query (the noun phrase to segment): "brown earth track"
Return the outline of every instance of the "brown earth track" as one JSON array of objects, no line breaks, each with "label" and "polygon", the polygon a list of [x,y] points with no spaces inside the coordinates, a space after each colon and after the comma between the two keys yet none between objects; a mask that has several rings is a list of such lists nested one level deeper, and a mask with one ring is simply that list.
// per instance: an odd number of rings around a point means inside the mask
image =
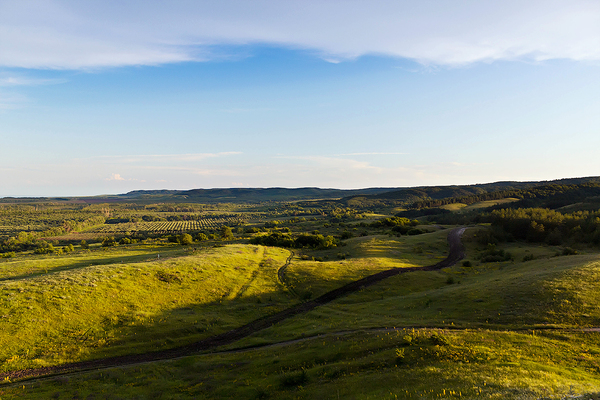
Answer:
[{"label": "brown earth track", "polygon": [[465,228],[455,228],[448,233],[449,253],[447,258],[434,265],[421,267],[401,268],[395,268],[374,274],[350,283],[326,293],[310,301],[302,303],[272,315],[260,318],[233,330],[217,335],[180,347],[152,352],[119,356],[54,366],[16,371],[0,374],[0,378],[7,382],[51,375],[56,375],[81,371],[143,363],[180,357],[230,344],[282,321],[297,315],[305,313],[336,299],[372,285],[385,279],[403,273],[417,271],[434,271],[453,265],[464,257],[464,248],[460,240]]}]

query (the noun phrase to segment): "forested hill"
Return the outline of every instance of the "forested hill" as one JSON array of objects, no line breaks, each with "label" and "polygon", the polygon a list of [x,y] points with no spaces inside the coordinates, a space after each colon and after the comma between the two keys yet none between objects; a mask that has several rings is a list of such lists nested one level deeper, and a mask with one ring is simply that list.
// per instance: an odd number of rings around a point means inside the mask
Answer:
[{"label": "forested hill", "polygon": [[143,200],[204,203],[226,202],[233,203],[255,203],[269,201],[292,201],[322,199],[339,199],[344,197],[360,195],[372,195],[394,190],[398,190],[398,188],[371,188],[351,190],[333,189],[324,189],[312,187],[308,188],[227,188],[205,189],[195,189],[182,191],[164,190],[133,191],[123,195],[119,195],[120,198],[132,200]]},{"label": "forested hill", "polygon": [[417,209],[440,206],[453,203],[471,204],[480,201],[500,199],[510,197],[521,199],[523,204],[531,205],[545,199],[550,208],[560,207],[577,201],[581,201],[587,197],[600,195],[600,177],[586,177],[537,182],[516,182],[512,181],[473,185],[420,187],[401,189],[370,195],[348,196],[340,201],[350,206],[388,205],[401,206]]}]

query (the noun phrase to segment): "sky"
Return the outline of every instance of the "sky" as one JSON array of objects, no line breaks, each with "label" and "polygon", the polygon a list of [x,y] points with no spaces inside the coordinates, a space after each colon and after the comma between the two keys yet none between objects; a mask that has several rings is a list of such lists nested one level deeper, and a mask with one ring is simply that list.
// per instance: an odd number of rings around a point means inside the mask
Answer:
[{"label": "sky", "polygon": [[404,1],[261,0],[245,1],[0,0],[0,197],[43,196],[80,196],[124,193],[135,190],[235,187],[296,187],[351,188],[470,184],[509,180],[528,181],[600,175],[600,1],[513,0],[493,1],[434,0]]}]

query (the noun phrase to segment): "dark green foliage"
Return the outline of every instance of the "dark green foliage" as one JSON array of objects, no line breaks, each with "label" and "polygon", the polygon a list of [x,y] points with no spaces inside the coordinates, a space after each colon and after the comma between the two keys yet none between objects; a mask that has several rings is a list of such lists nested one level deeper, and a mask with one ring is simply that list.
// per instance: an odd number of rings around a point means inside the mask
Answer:
[{"label": "dark green foliage", "polygon": [[566,242],[580,242],[596,244],[600,241],[600,212],[579,211],[574,213],[563,213],[549,209],[535,208],[527,208],[525,209],[507,209],[495,210],[482,216],[482,220],[491,222],[496,231],[503,232],[506,237],[540,243],[544,242],[553,245],[560,245]]},{"label": "dark green foliage", "polygon": [[535,258],[533,254],[528,254],[524,256],[522,260],[524,262],[531,261],[535,259]]},{"label": "dark green foliage", "polygon": [[336,247],[338,244],[333,236],[326,236],[319,234],[302,234],[294,238],[288,234],[286,234],[279,232],[273,232],[269,234],[257,236],[251,239],[249,243],[268,246],[272,246],[302,248],[308,247],[309,248],[318,248],[322,249]]},{"label": "dark green foliage", "polygon": [[512,259],[512,255],[508,252],[507,252],[502,249],[497,249],[495,244],[489,243],[486,250],[480,255],[480,260],[482,263],[510,261]]},{"label": "dark green foliage", "polygon": [[109,236],[111,237],[105,237],[102,241],[102,246],[104,247],[108,247],[117,246],[117,241],[116,241],[114,236]]},{"label": "dark green foliage", "polygon": [[201,232],[196,235],[196,240],[201,241],[205,241],[209,240],[208,236],[204,233]]},{"label": "dark green foliage", "polygon": [[308,377],[306,372],[303,368],[301,371],[292,372],[282,375],[281,380],[281,387],[285,389],[294,388],[302,385],[308,382]]},{"label": "dark green foliage", "polygon": [[394,217],[390,217],[378,220],[371,223],[371,226],[376,228],[385,227],[413,227],[419,224],[419,221],[401,217],[396,216]]},{"label": "dark green foliage", "polygon": [[220,230],[220,238],[223,240],[230,240],[234,239],[233,233],[230,227],[223,225]]},{"label": "dark green foliage", "polygon": [[567,247],[563,249],[562,254],[563,256],[576,255],[579,253],[575,250],[569,247]]},{"label": "dark green foliage", "polygon": [[340,235],[340,239],[344,240],[352,238],[354,236],[353,233],[346,231],[345,231]]},{"label": "dark green foliage", "polygon": [[462,265],[465,267],[469,268],[473,266],[471,262],[472,261],[466,260],[462,262]]}]

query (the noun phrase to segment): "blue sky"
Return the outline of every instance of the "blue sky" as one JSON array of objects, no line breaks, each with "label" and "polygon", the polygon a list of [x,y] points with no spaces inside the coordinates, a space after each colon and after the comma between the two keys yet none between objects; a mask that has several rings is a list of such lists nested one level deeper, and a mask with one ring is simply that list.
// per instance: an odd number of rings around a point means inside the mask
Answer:
[{"label": "blue sky", "polygon": [[445,1],[176,1],[167,3],[152,1],[0,1],[0,196],[58,196],[121,193],[138,189],[181,189],[223,187],[305,187],[359,188],[482,183],[503,180],[543,180],[600,174],[600,3],[581,1],[505,1],[501,2]]}]

